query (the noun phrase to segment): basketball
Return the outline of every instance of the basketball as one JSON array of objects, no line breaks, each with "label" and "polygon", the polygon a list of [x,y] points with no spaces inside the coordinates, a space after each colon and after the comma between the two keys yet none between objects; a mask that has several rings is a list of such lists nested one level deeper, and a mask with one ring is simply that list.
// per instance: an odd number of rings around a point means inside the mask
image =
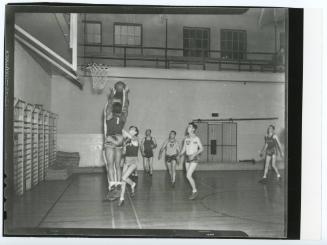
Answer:
[{"label": "basketball", "polygon": [[121,93],[122,93],[126,86],[125,83],[124,83],[120,81],[118,81],[114,86],[114,87],[116,91],[116,92]]}]

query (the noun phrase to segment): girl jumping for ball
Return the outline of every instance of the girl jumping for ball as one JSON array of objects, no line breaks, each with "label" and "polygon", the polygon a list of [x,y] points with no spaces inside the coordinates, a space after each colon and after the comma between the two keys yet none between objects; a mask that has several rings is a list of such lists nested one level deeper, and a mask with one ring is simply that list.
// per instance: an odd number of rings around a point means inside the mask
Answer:
[{"label": "girl jumping for ball", "polygon": [[119,191],[119,187],[121,176],[121,169],[120,164],[122,156],[123,138],[122,132],[127,118],[128,112],[129,101],[128,96],[129,89],[125,84],[121,82],[117,82],[114,87],[114,89],[110,89],[110,93],[104,111],[104,156],[106,167],[107,172],[108,188],[108,192],[106,196],[105,200],[113,200],[117,199],[120,195]]},{"label": "girl jumping for ball", "polygon": [[267,176],[269,168],[270,160],[272,163],[272,167],[274,170],[277,176],[277,180],[280,181],[281,177],[277,167],[276,162],[277,152],[279,152],[281,157],[283,157],[283,153],[281,149],[281,145],[277,136],[275,133],[275,127],[272,125],[270,125],[267,130],[267,133],[265,137],[265,142],[263,148],[260,153],[261,158],[262,157],[264,152],[265,154],[265,164],[263,176],[261,180],[259,182],[264,184],[267,183]]},{"label": "girl jumping for ball", "polygon": [[122,185],[120,199],[118,205],[118,206],[122,206],[124,203],[124,199],[126,188],[126,183],[130,185],[131,191],[130,195],[133,197],[134,196],[136,183],[130,178],[131,174],[137,169],[138,158],[139,146],[139,141],[138,137],[139,131],[137,127],[135,126],[131,126],[128,133],[124,131],[124,137],[128,138],[126,139],[124,144],[125,160],[123,167],[122,180]]},{"label": "girl jumping for ball", "polygon": [[188,124],[187,131],[187,135],[185,139],[184,140],[183,148],[180,154],[181,155],[186,154],[185,158],[186,176],[192,188],[192,193],[189,197],[190,201],[191,200],[195,199],[198,195],[198,194],[195,182],[192,175],[198,165],[199,155],[203,150],[203,147],[201,142],[199,138],[195,133],[197,126],[195,123],[192,122]]},{"label": "girl jumping for ball", "polygon": [[172,130],[169,134],[169,138],[165,141],[160,150],[159,153],[158,159],[160,160],[163,152],[165,151],[165,162],[168,168],[169,174],[170,174],[171,182],[171,183],[174,188],[176,177],[176,165],[178,161],[178,155],[180,151],[180,147],[178,142],[175,138],[176,136],[176,131]]}]

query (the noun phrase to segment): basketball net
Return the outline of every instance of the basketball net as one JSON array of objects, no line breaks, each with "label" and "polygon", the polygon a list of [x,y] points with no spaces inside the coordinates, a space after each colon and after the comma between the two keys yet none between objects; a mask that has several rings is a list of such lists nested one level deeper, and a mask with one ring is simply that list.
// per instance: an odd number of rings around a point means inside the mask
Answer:
[{"label": "basketball net", "polygon": [[95,93],[100,94],[104,91],[105,88],[108,81],[109,71],[110,67],[103,64],[90,63],[85,69],[91,74],[92,89]]}]

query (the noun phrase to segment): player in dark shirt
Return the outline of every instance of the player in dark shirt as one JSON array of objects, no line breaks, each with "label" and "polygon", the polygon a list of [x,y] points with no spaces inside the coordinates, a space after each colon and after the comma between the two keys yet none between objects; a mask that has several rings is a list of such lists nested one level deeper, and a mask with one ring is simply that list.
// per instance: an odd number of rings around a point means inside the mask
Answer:
[{"label": "player in dark shirt", "polygon": [[281,149],[281,145],[275,133],[275,127],[272,125],[270,125],[267,130],[267,134],[265,137],[265,141],[264,146],[260,153],[261,158],[262,157],[264,152],[265,154],[265,164],[264,173],[262,178],[259,182],[264,184],[267,183],[267,176],[269,168],[270,160],[272,163],[272,167],[274,170],[277,176],[277,180],[280,181],[281,177],[277,167],[276,164],[277,153],[279,152],[281,157],[283,157],[283,153]]},{"label": "player in dark shirt", "polygon": [[[110,89],[110,93],[104,111],[104,135],[105,139],[104,148],[104,152],[107,172],[108,186],[108,193],[105,200],[113,200],[117,199],[120,195],[119,191],[116,187],[120,184],[121,176],[121,169],[120,164],[122,156],[122,151],[123,139],[122,130],[125,125],[128,113],[128,108],[129,104],[128,95],[129,90],[125,84],[121,82],[115,84],[115,89]],[[117,88],[123,88],[118,90],[117,92]]]},{"label": "player in dark shirt", "polygon": [[125,161],[123,167],[122,181],[122,185],[119,203],[118,202],[118,206],[122,206],[124,203],[124,199],[126,187],[126,183],[130,185],[131,189],[131,196],[134,196],[135,189],[136,183],[132,181],[130,177],[133,172],[137,169],[138,158],[139,148],[140,150],[140,145],[138,137],[139,131],[137,127],[135,126],[131,126],[128,133],[124,131],[124,135],[126,138],[124,145],[125,157]]},{"label": "player in dark shirt", "polygon": [[156,139],[151,135],[151,129],[147,129],[145,132],[145,136],[142,141],[141,144],[141,148],[143,159],[143,166],[144,170],[147,174],[152,175],[153,171],[153,152],[157,145]]}]

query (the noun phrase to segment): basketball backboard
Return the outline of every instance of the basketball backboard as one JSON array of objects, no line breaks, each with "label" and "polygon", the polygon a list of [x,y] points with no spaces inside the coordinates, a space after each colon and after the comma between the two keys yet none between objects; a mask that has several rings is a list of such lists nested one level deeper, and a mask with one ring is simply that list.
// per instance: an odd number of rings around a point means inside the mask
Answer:
[{"label": "basketball backboard", "polygon": [[21,43],[40,58],[51,66],[51,71],[55,73],[59,73],[66,76],[79,86],[82,86],[78,80],[77,71],[77,22],[78,15],[73,13],[16,13],[15,18],[15,39]]}]

